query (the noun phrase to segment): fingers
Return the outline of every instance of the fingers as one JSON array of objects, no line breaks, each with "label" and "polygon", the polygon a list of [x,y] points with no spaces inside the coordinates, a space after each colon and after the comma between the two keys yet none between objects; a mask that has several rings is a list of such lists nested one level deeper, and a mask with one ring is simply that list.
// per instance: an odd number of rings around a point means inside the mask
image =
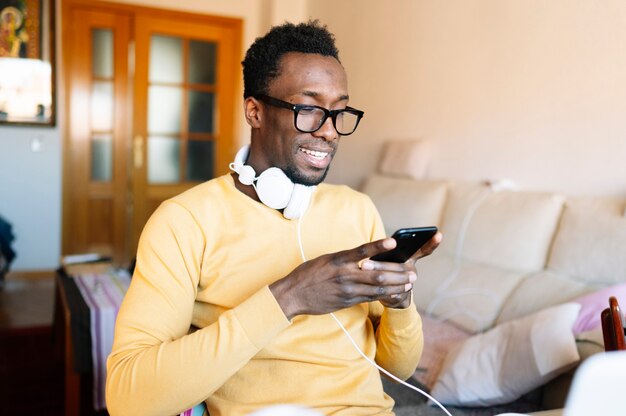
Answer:
[{"label": "fingers", "polygon": [[356,267],[342,275],[340,279],[343,294],[349,297],[363,297],[367,300],[375,300],[387,296],[395,294],[401,294],[411,290],[414,282],[418,279],[414,267],[406,264],[396,263],[388,263],[378,262],[367,259],[363,261],[360,267]]},{"label": "fingers", "polygon": [[379,300],[385,307],[398,308],[408,308],[411,304],[412,292],[406,292],[402,294],[395,294]]},{"label": "fingers", "polygon": [[303,263],[286,276],[269,285],[271,291],[288,319],[304,314],[316,315],[336,311],[359,303],[379,300],[388,305],[403,305],[417,278],[415,268],[410,264],[379,262],[368,260],[371,256],[395,248],[396,242],[392,237],[365,244],[353,249],[335,253],[326,254]]},{"label": "fingers", "polygon": [[397,272],[402,272],[414,270],[411,268],[407,268],[403,263],[387,262],[376,261],[368,259],[362,262],[360,268],[363,270],[375,270]]},{"label": "fingers", "polygon": [[424,255],[428,255],[432,253],[439,245],[441,242],[443,237],[442,233],[438,231],[420,250]]},{"label": "fingers", "polygon": [[357,263],[362,260],[383,252],[393,249],[397,244],[394,238],[386,238],[376,241],[367,243],[352,249],[338,252],[335,257],[335,261],[341,263],[347,263],[352,262]]},{"label": "fingers", "polygon": [[438,231],[435,235],[410,257],[407,263],[415,263],[419,259],[427,256],[431,254],[439,245],[443,237],[442,233]]},{"label": "fingers", "polygon": [[[417,273],[413,270],[404,270],[392,271],[388,270],[382,271],[372,269],[372,271],[367,273],[363,273],[360,282],[364,283],[368,286],[375,288],[376,294],[380,296],[399,293],[403,293],[411,290],[414,282],[417,280]],[[365,272],[371,267],[376,267],[376,262],[365,261],[362,268]],[[385,288],[395,288],[390,291]]]},{"label": "fingers", "polygon": [[354,284],[345,287],[343,295],[347,298],[360,302],[365,301],[371,301],[385,299],[393,299],[406,294],[411,291],[413,284],[411,281],[410,283],[396,284],[391,285],[389,284],[374,285],[370,284]]}]

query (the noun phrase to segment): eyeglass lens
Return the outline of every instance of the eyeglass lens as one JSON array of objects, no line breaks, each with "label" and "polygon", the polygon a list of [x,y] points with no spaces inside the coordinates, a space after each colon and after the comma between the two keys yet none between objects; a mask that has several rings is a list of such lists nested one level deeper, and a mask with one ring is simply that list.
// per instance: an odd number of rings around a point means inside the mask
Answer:
[{"label": "eyeglass lens", "polygon": [[[326,114],[322,109],[314,107],[304,107],[306,108],[301,108],[296,117],[296,128],[305,132],[312,132],[318,130],[326,120]],[[342,111],[337,113],[333,121],[336,129],[339,134],[346,135],[351,134],[356,128],[360,117],[357,114],[346,111]]]}]

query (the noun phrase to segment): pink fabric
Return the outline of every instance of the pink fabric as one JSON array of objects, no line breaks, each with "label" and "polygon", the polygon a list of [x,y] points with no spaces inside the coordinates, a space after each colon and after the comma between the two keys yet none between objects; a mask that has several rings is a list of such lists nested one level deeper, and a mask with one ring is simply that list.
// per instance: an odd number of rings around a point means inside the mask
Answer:
[{"label": "pink fabric", "polygon": [[430,316],[423,312],[420,312],[422,318],[424,338],[424,350],[416,371],[412,377],[429,390],[432,388],[436,381],[446,356],[448,352],[453,346],[469,337],[471,335],[448,321],[442,321]]},{"label": "pink fabric", "polygon": [[600,317],[601,311],[608,307],[608,301],[609,297],[613,296],[626,305],[626,282],[618,285],[605,288],[599,290],[582,296],[571,301],[581,304],[581,310],[578,317],[573,326],[573,334],[577,334],[598,328],[601,324]]}]

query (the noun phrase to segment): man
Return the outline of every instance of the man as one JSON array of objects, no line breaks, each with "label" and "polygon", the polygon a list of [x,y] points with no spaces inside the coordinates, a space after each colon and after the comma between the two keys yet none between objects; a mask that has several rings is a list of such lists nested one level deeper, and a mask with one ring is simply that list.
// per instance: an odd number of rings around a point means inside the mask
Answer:
[{"label": "man", "polygon": [[176,414],[204,400],[211,415],[244,415],[278,404],[306,406],[325,414],[350,415],[392,414],[393,400],[383,392],[379,371],[362,358],[330,314],[334,314],[366,355],[396,376],[407,379],[415,370],[423,345],[420,319],[411,301],[412,284],[416,280],[415,261],[433,251],[441,238],[439,234],[404,264],[371,261],[369,257],[393,248],[396,240],[386,239],[378,213],[368,197],[343,186],[321,185],[342,135],[353,133],[363,112],[348,107],[347,79],[331,34],[316,22],[276,27],[250,47],[244,61],[244,112],[251,129],[251,148],[240,151],[231,168],[235,173],[211,180],[163,203],[148,222],[140,239],[135,274],[118,316],[113,349],[108,362],[107,401],[110,414]]}]

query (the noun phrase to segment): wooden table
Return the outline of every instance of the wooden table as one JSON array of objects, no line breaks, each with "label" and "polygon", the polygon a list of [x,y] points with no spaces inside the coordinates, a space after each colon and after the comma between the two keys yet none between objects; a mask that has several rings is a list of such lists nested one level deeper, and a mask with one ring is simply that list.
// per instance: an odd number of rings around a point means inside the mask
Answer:
[{"label": "wooden table", "polygon": [[73,346],[71,328],[71,311],[62,276],[56,273],[55,280],[55,295],[54,318],[54,326],[56,339],[60,341],[57,345],[63,350],[65,381],[65,412],[66,416],[80,416],[81,375],[74,370]]},{"label": "wooden table", "polygon": [[65,386],[65,416],[92,415],[108,415],[106,411],[94,411],[93,406],[93,376],[91,368],[91,348],[89,328],[89,313],[77,287],[72,278],[58,272],[55,277],[55,296],[53,328],[57,342],[57,354],[62,355],[64,360]]}]

